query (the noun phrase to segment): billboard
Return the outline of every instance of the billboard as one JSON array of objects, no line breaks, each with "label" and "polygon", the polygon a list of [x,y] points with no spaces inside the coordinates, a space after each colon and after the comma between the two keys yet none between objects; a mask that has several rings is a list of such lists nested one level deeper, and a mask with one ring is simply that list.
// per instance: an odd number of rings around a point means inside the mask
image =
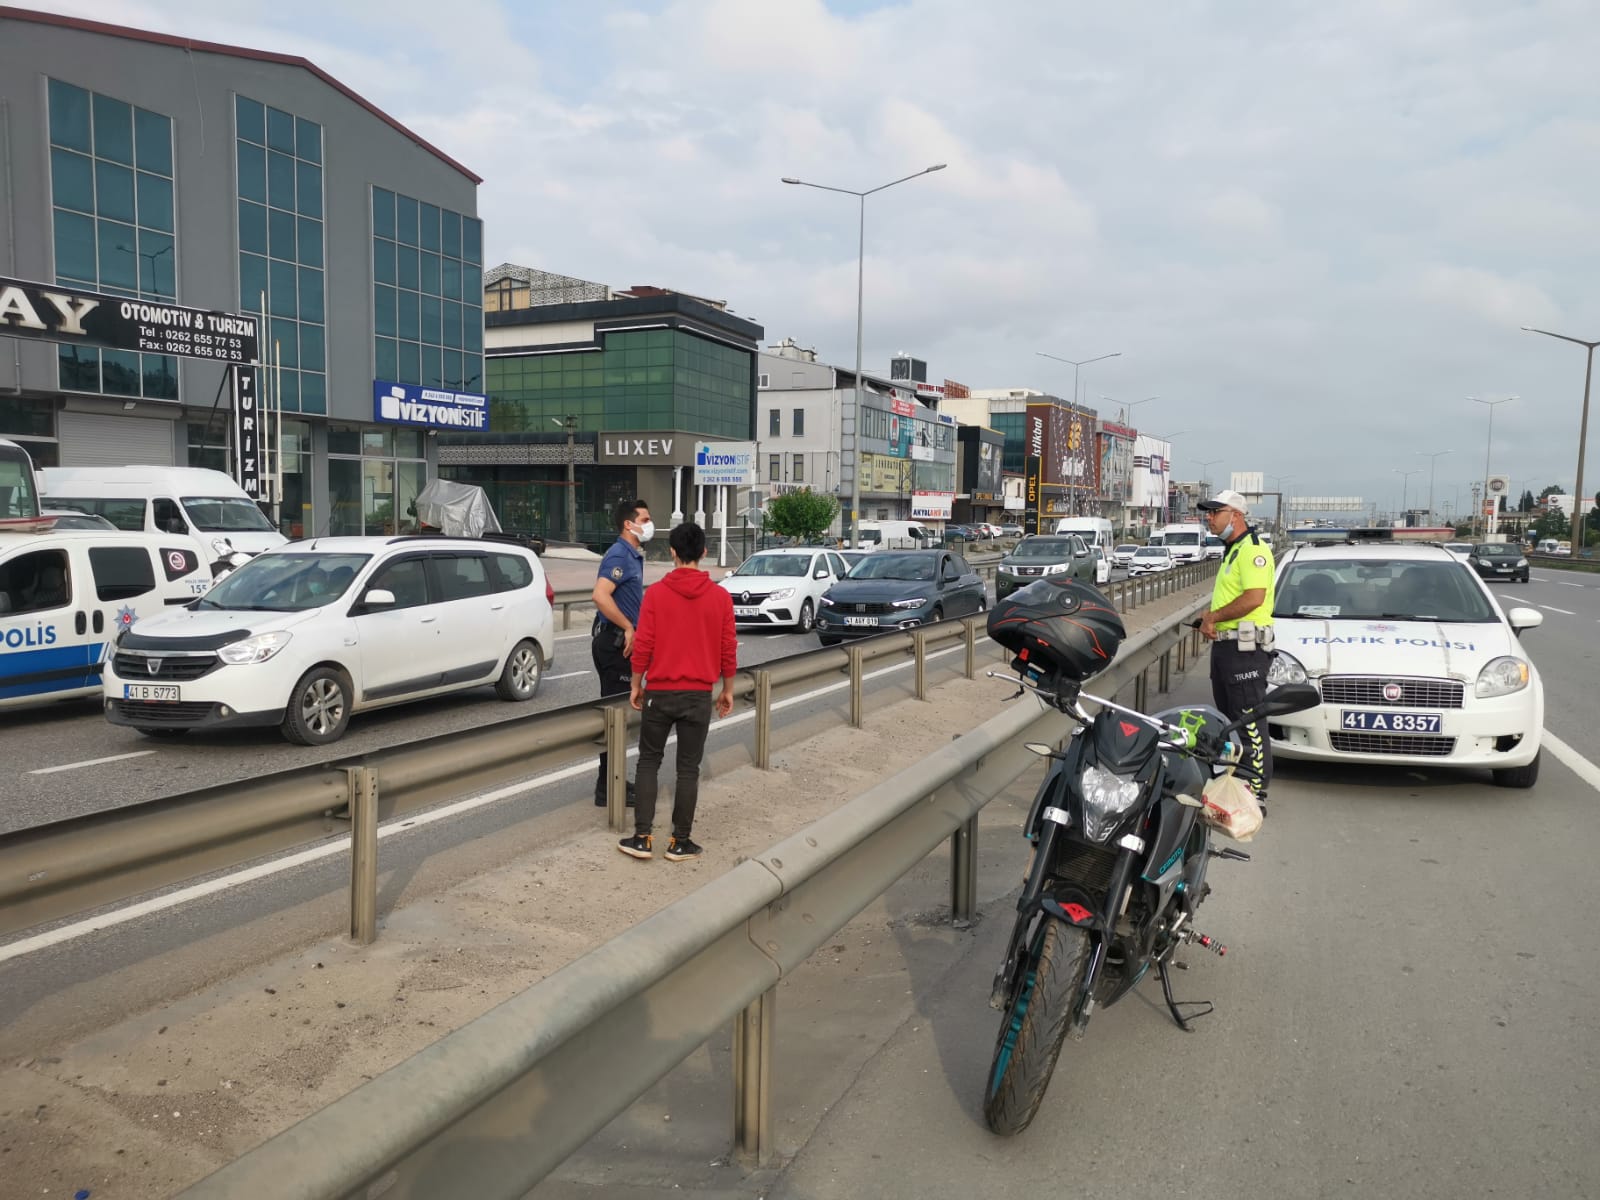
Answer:
[{"label": "billboard", "polygon": [[489,412],[487,395],[430,388],[381,380],[373,380],[374,418],[377,422],[456,430],[487,431]]},{"label": "billboard", "polygon": [[702,442],[695,449],[694,485],[748,487],[756,481],[756,442]]},{"label": "billboard", "polygon": [[969,483],[969,493],[974,501],[991,501],[998,496],[1001,490],[1001,474],[1003,445],[985,440],[980,437],[976,447],[977,461],[975,475]]},{"label": "billboard", "polygon": [[911,504],[911,516],[915,518],[939,520],[950,520],[955,493],[945,492],[926,492],[920,491],[912,493]]},{"label": "billboard", "polygon": [[134,299],[68,286],[42,284],[0,277],[0,333],[63,343],[218,361],[236,364],[256,361],[258,354],[257,320],[253,317],[187,307],[168,302]]},{"label": "billboard", "polygon": [[1121,503],[1128,503],[1131,497],[1134,441],[1136,436],[1132,430],[1123,431],[1118,427],[1102,427],[1098,436],[1099,487],[1097,495]]},{"label": "billboard", "polygon": [[1166,509],[1167,505],[1170,476],[1170,443],[1141,434],[1136,437],[1133,444],[1131,482],[1129,504],[1136,508]]}]

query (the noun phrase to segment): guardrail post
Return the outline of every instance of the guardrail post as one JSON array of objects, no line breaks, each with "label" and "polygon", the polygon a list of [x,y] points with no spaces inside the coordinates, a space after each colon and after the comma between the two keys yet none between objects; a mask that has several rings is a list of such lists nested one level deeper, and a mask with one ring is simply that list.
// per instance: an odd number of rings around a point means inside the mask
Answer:
[{"label": "guardrail post", "polygon": [[860,728],[863,724],[863,648],[859,645],[853,645],[848,648],[849,664],[849,694],[850,722],[853,727]]},{"label": "guardrail post", "polygon": [[607,705],[604,710],[605,728],[604,734],[607,754],[608,778],[606,782],[608,822],[612,832],[625,832],[627,820],[626,807],[626,784],[627,766],[626,743],[627,711],[620,702]]},{"label": "guardrail post", "polygon": [[759,670],[754,673],[755,729],[755,764],[758,769],[770,769],[771,727],[771,680],[769,671]]},{"label": "guardrail post", "polygon": [[566,630],[570,628],[570,613],[571,607],[570,603],[562,603],[562,629]]},{"label": "guardrail post", "polygon": [[377,843],[378,773],[372,767],[345,768],[348,784],[351,836],[350,938],[359,945],[369,945],[375,941],[377,912]]},{"label": "guardrail post", "polygon": [[1171,652],[1170,650],[1162,654],[1159,662],[1158,685],[1158,691],[1164,694],[1170,690]]},{"label": "guardrail post", "polygon": [[1146,709],[1148,698],[1148,667],[1138,673],[1134,681],[1135,694],[1133,707],[1142,712]]},{"label": "guardrail post", "polygon": [[926,657],[926,633],[920,628],[912,632],[914,667],[914,697],[919,700],[927,700]]},{"label": "guardrail post", "polygon": [[965,652],[964,663],[965,678],[971,680],[976,678],[976,622],[970,620],[965,622],[964,641],[964,648]]},{"label": "guardrail post", "polygon": [[733,1049],[735,1101],[735,1142],[738,1155],[749,1164],[761,1166],[769,1160],[773,1151],[772,1126],[771,1078],[777,991],[770,988],[735,1018]]},{"label": "guardrail post", "polygon": [[955,829],[951,836],[951,899],[952,921],[957,927],[966,927],[974,919],[976,900],[978,818],[975,814]]},{"label": "guardrail post", "polygon": [[1188,635],[1180,635],[1176,650],[1176,667],[1179,672],[1183,672],[1186,668],[1186,654],[1188,642]]}]

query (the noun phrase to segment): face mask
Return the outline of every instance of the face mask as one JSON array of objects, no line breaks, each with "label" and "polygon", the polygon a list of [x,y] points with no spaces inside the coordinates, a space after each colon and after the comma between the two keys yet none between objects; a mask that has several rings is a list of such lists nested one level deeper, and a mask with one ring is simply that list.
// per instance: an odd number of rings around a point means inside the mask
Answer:
[{"label": "face mask", "polygon": [[646,520],[639,525],[636,536],[641,544],[645,543],[651,540],[655,531],[654,523],[650,520]]}]

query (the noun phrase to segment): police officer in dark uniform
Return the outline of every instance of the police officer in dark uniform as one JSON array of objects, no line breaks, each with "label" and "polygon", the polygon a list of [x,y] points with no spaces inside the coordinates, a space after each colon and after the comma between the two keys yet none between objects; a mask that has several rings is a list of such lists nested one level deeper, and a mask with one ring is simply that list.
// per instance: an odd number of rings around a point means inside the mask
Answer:
[{"label": "police officer in dark uniform", "polygon": [[[591,655],[599,677],[601,698],[630,694],[632,641],[644,594],[644,554],[641,545],[653,538],[654,528],[647,505],[640,499],[623,500],[615,509],[614,518],[619,537],[601,560],[592,597],[597,612],[591,632]],[[605,806],[609,756],[601,751],[594,797],[595,806]],[[627,783],[627,804],[634,803],[634,783]]]},{"label": "police officer in dark uniform", "polygon": [[[1241,493],[1225,489],[1198,504],[1210,532],[1224,541],[1225,551],[1215,580],[1210,609],[1201,617],[1200,632],[1212,642],[1211,676],[1215,706],[1230,718],[1236,718],[1265,699],[1268,673],[1273,655],[1273,611],[1275,596],[1275,570],[1271,546],[1248,523],[1248,505]],[[1271,749],[1264,722],[1254,722],[1241,730],[1245,745],[1241,763],[1260,778],[1254,786],[1265,812],[1266,793],[1271,774]]]}]

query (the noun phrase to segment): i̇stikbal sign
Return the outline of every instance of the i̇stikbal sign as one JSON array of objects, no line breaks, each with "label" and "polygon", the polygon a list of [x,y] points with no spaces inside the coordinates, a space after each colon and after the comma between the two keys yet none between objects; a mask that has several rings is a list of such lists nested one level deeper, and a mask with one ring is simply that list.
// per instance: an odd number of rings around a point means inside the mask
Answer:
[{"label": "i\u0307stikbal sign", "polygon": [[487,395],[430,388],[381,380],[374,380],[374,417],[378,422],[452,430],[483,432],[489,429]]}]

